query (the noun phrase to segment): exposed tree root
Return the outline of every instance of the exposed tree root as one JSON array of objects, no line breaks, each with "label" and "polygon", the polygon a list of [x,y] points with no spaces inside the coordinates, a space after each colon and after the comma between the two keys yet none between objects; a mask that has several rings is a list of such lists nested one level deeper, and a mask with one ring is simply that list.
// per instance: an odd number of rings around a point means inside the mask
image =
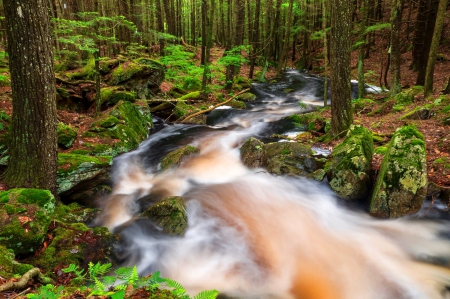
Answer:
[{"label": "exposed tree root", "polygon": [[41,273],[39,268],[33,268],[27,272],[16,282],[9,282],[5,283],[2,285],[0,285],[0,292],[2,292],[12,290],[20,290],[26,288],[27,284],[30,279],[35,278],[40,282],[43,284],[47,284],[54,283],[54,282],[51,278],[46,277]]}]

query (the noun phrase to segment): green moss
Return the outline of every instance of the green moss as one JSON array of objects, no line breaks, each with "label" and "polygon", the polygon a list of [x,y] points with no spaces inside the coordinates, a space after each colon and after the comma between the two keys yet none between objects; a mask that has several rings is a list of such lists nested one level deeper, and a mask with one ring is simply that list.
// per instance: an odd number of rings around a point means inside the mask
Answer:
[{"label": "green moss", "polygon": [[58,96],[64,99],[68,99],[70,96],[69,92],[64,88],[62,87],[58,87],[56,88],[57,94]]},{"label": "green moss", "polygon": [[161,169],[164,170],[177,166],[179,166],[184,159],[189,156],[194,154],[198,154],[200,151],[199,149],[191,145],[188,145],[173,151],[164,157],[161,162]]},{"label": "green moss", "polygon": [[74,79],[81,79],[81,78],[94,80],[96,75],[95,68],[95,60],[92,56],[88,61],[86,65],[80,70],[76,72],[66,74],[69,78]]},{"label": "green moss", "polygon": [[398,217],[418,210],[425,198],[427,181],[426,158],[425,144],[423,135],[419,132],[415,126],[410,125],[401,127],[397,129],[392,138],[381,165],[379,175],[374,190],[370,207],[370,211],[372,215],[380,217]]},{"label": "green moss", "polygon": [[376,148],[375,148],[374,152],[377,154],[383,155],[387,153],[385,152],[387,152],[388,148],[384,146],[380,146]]},{"label": "green moss", "polygon": [[12,189],[0,193],[3,202],[0,206],[0,244],[8,248],[13,249],[16,254],[28,254],[36,250],[40,245],[44,239],[46,233],[51,220],[50,216],[54,213],[55,199],[51,193],[47,190],[31,189]]},{"label": "green moss", "polygon": [[101,104],[104,106],[113,106],[122,100],[125,101],[134,102],[135,100],[135,94],[132,92],[128,92],[123,90],[119,87],[105,87],[101,89]]},{"label": "green moss", "polygon": [[6,279],[12,278],[13,277],[15,273],[14,268],[14,253],[10,251],[5,247],[1,245],[0,246],[0,276]]},{"label": "green moss", "polygon": [[236,109],[246,109],[247,107],[245,103],[241,101],[236,100],[232,100],[227,104]]},{"label": "green moss", "polygon": [[98,120],[92,123],[90,127],[90,131],[95,132],[102,132],[106,130],[108,128],[114,127],[115,125],[119,123],[119,119],[117,117],[110,115],[105,115]]},{"label": "green moss", "polygon": [[353,200],[360,199],[367,195],[370,188],[370,175],[369,175],[374,149],[372,136],[371,132],[362,126],[358,126],[352,125],[348,131],[346,137],[342,143],[335,147],[332,153],[333,161],[328,173],[330,185],[335,192],[341,197],[348,200]]},{"label": "green moss", "polygon": [[144,212],[141,216],[148,218],[154,221],[162,228],[164,232],[170,235],[183,236],[187,228],[188,220],[186,212],[186,208],[185,203],[183,198],[178,196],[173,196],[164,199],[152,206]]},{"label": "green moss", "polygon": [[450,158],[446,157],[442,157],[440,158],[439,158],[435,160],[434,160],[433,164],[440,165],[442,165],[446,170],[450,170]]},{"label": "green moss", "polygon": [[66,153],[58,153],[58,173],[66,173],[71,172],[75,170],[80,167],[88,167],[94,165],[112,165],[112,157],[108,156],[100,156],[96,157]]},{"label": "green moss", "polygon": [[59,122],[57,128],[58,141],[58,145],[59,145],[65,148],[70,148],[75,140],[77,136],[77,130],[70,125],[67,125],[61,122]]},{"label": "green moss", "polygon": [[244,93],[238,96],[238,98],[240,101],[247,102],[254,102],[256,99],[256,95],[250,92],[245,92],[247,93]]},{"label": "green moss", "polygon": [[200,91],[195,91],[193,92],[192,92],[182,96],[183,97],[181,97],[176,100],[185,101],[189,99],[198,99],[200,97],[201,93]]}]

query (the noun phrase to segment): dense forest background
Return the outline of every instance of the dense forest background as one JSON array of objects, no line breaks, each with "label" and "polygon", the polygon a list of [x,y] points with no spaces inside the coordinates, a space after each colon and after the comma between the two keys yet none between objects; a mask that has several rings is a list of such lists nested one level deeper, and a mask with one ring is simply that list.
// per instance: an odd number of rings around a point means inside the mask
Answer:
[{"label": "dense forest background", "polygon": [[[341,10],[340,6],[331,1],[306,0],[302,1],[286,0],[229,0],[225,1],[205,0],[90,1],[54,1],[50,0],[48,4],[51,9],[55,54],[56,59],[81,58],[87,53],[94,53],[91,48],[99,48],[99,57],[114,57],[122,52],[166,56],[164,48],[174,44],[181,44],[201,48],[200,56],[202,65],[209,62],[209,50],[213,45],[226,49],[230,55],[228,74],[226,79],[230,82],[234,67],[242,65],[232,53],[242,53],[248,64],[247,77],[254,78],[254,65],[262,66],[264,72],[270,65],[279,72],[287,66],[324,73],[330,51],[330,13],[332,9]],[[441,47],[439,51],[435,49],[438,61],[448,59],[446,51],[450,42],[448,24],[444,23],[442,36],[435,28],[440,0],[393,1],[373,0],[355,0],[351,8],[352,34],[351,38],[353,54],[360,63],[359,80],[365,79],[373,83],[390,88],[390,68],[397,74],[397,67],[415,70],[415,78],[409,78],[406,84],[424,85],[428,59],[434,35],[438,35]],[[0,24],[1,44],[6,45],[6,25],[3,19]],[[444,74],[435,79],[440,89],[447,83]],[[364,61],[374,56],[378,58],[363,69]],[[352,76],[357,79],[356,61],[354,60]]]}]

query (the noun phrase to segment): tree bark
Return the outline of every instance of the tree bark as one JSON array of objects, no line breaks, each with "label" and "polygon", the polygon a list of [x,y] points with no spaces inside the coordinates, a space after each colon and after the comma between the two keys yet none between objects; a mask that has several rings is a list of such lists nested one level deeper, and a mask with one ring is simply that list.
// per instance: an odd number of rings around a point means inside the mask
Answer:
[{"label": "tree bark", "polygon": [[392,0],[391,23],[391,32],[390,55],[390,94],[393,95],[398,94],[401,90],[401,80],[400,67],[401,63],[400,42],[402,11],[402,0]]},{"label": "tree bark", "polygon": [[331,129],[330,134],[333,136],[340,136],[345,133],[353,122],[353,114],[351,102],[350,69],[351,30],[352,26],[351,20],[352,16],[352,0],[331,0],[331,44],[330,67],[331,71],[330,75],[331,93]]},{"label": "tree bark", "polygon": [[52,42],[49,18],[48,2],[44,0],[5,0],[4,5],[7,29],[9,61],[11,77],[13,107],[9,165],[5,175],[5,181],[9,187],[26,187],[48,189],[57,197],[56,175],[57,171],[57,127],[55,83]]},{"label": "tree bark", "polygon": [[440,0],[438,10],[435,27],[430,48],[429,56],[426,71],[425,83],[424,88],[424,93],[425,97],[431,94],[433,90],[433,79],[435,64],[437,53],[438,48],[441,37],[448,0]]}]

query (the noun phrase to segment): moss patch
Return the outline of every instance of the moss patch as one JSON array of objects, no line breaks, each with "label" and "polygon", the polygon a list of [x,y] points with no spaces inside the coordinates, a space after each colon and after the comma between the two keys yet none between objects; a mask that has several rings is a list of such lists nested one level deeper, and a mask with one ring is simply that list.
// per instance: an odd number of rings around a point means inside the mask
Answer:
[{"label": "moss patch", "polygon": [[55,206],[55,199],[49,190],[31,189],[11,189],[11,190],[0,192],[0,244],[12,250],[17,254],[28,254],[35,251],[39,247],[43,241],[51,220],[51,215],[53,214]]},{"label": "moss patch", "polygon": [[66,149],[71,147],[77,136],[77,130],[70,125],[67,125],[61,122],[59,122],[57,128],[58,141],[58,145]]},{"label": "moss patch", "polygon": [[188,219],[187,218],[185,203],[183,198],[178,196],[173,196],[164,199],[151,207],[141,214],[142,217],[148,218],[154,221],[162,228],[164,232],[170,235],[175,235],[180,236],[184,235],[187,228]]},{"label": "moss patch", "polygon": [[425,142],[423,135],[419,132],[415,126],[404,126],[396,130],[392,138],[387,151],[381,165],[380,171],[371,201],[370,210],[371,214],[378,217],[399,217],[417,211],[421,206],[426,195],[427,175]]},{"label": "moss patch", "polygon": [[189,156],[194,154],[198,154],[200,151],[199,149],[191,145],[187,145],[172,152],[167,155],[162,159],[161,164],[161,169],[164,170],[174,167],[179,166],[183,160],[187,158]]},{"label": "moss patch", "polygon": [[342,198],[349,200],[356,200],[361,199],[368,194],[370,187],[370,170],[374,149],[372,135],[370,131],[363,127],[352,125],[347,133],[346,137],[343,142],[336,146],[332,153],[332,163],[328,173],[328,178],[332,189]]}]

